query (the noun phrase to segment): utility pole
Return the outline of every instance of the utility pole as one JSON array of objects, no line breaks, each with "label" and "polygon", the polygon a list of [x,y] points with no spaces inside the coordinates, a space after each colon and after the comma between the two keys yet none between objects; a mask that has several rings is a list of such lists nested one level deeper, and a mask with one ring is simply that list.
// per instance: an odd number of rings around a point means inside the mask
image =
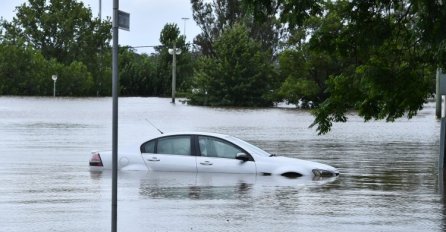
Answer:
[{"label": "utility pole", "polygon": [[174,43],[173,48],[173,53],[172,70],[172,102],[174,105],[175,101],[176,83],[176,43]]},{"label": "utility pole", "polygon": [[180,18],[184,21],[183,34],[186,38],[186,34],[185,36],[186,32],[186,21],[190,19],[187,17],[182,17],[184,18]]},{"label": "utility pole", "polygon": [[173,45],[173,49],[168,49],[169,54],[173,55],[172,66],[172,101],[171,103],[175,104],[175,100],[176,84],[176,55],[180,55],[181,54],[181,50],[176,48],[176,40]]},{"label": "utility pole", "polygon": [[[99,48],[99,77],[96,78],[96,82],[97,96],[98,98],[100,94],[101,85],[102,71],[102,42]],[[99,0],[99,12],[98,16],[99,16],[100,23],[102,23],[102,0]]]},{"label": "utility pole", "polygon": [[99,15],[98,15],[101,22],[102,20],[102,16],[101,18],[102,13],[101,15],[102,9],[102,0],[99,0]]}]

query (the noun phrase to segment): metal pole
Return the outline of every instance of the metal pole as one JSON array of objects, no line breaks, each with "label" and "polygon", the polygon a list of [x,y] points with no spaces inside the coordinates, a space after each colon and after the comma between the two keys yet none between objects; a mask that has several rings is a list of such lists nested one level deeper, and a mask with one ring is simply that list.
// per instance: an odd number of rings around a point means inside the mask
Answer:
[{"label": "metal pole", "polygon": [[57,96],[56,95],[56,80],[54,80],[53,87],[53,97]]},{"label": "metal pole", "polygon": [[[99,48],[99,65],[98,63],[99,69],[99,77],[97,77],[96,81],[97,97],[99,97],[100,93],[101,86],[102,70],[102,43]],[[102,23],[102,0],[99,0],[99,12],[98,16],[99,16],[100,23]]]},{"label": "metal pole", "polygon": [[[440,117],[445,117],[446,117],[446,96],[442,95],[441,94],[439,90],[440,99],[440,103],[441,102],[443,103],[441,107],[440,105]],[[438,71],[438,76],[441,83],[441,79],[442,79],[446,78],[444,74],[443,73],[441,68],[439,68]],[[442,115],[441,111],[445,111],[444,112],[443,116]],[[444,87],[442,87],[439,85],[442,89]]]},{"label": "metal pole", "polygon": [[[439,114],[441,119],[442,117],[445,118],[446,116],[446,96],[442,95],[442,90],[439,90],[438,95],[439,93],[439,102],[438,104],[440,105],[439,109],[440,113]],[[443,73],[441,68],[438,68],[437,71],[438,82],[439,82],[438,86],[439,89],[443,89],[444,87],[440,84],[444,78],[446,78]],[[442,101],[442,105],[441,103]],[[444,110],[444,114],[443,112]]]},{"label": "metal pole", "polygon": [[440,96],[440,101],[441,101],[443,102],[442,107],[440,107],[441,112],[445,111],[443,112],[445,113],[441,113],[439,114],[444,116],[442,116],[443,118],[446,117],[446,96],[444,97],[445,96]]},{"label": "metal pole", "polygon": [[173,48],[173,53],[172,70],[172,103],[175,103],[175,99],[176,83],[176,52],[176,43],[174,43]]},{"label": "metal pole", "polygon": [[444,170],[445,158],[445,147],[446,129],[446,120],[445,118],[441,118],[440,138],[440,151],[439,164],[439,168],[441,171]]},{"label": "metal pole", "polygon": [[181,18],[184,22],[183,31],[183,35],[186,36],[185,33],[186,35],[186,21],[190,18],[184,17],[182,18]]},{"label": "metal pole", "polygon": [[437,68],[436,75],[436,97],[435,95],[436,103],[436,118],[439,119],[440,119],[442,114],[441,111],[441,103],[442,97],[440,93],[440,72],[441,72],[440,68]]},{"label": "metal pole", "polygon": [[111,232],[117,232],[117,194],[118,176],[117,169],[118,165],[117,161],[118,137],[118,88],[119,85],[118,70],[118,18],[119,0],[113,0],[113,43],[112,66],[112,95],[113,99],[112,132],[112,219]]}]

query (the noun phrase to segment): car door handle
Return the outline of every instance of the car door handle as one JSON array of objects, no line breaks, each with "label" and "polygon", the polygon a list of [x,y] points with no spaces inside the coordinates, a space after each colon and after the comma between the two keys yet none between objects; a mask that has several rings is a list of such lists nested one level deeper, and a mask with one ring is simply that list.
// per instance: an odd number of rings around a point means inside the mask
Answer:
[{"label": "car door handle", "polygon": [[153,157],[146,160],[156,162],[161,160],[156,157]]},{"label": "car door handle", "polygon": [[214,164],[209,161],[203,161],[205,162],[200,162],[201,165],[204,165],[209,166]]}]

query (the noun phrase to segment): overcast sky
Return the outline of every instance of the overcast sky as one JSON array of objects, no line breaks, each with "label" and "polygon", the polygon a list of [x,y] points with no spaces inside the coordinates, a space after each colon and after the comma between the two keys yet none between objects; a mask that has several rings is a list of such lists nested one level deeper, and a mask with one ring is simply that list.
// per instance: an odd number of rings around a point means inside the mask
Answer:
[{"label": "overcast sky", "polygon": [[[119,3],[119,10],[130,13],[130,31],[119,30],[119,45],[140,46],[159,45],[159,36],[162,29],[166,23],[176,23],[179,27],[182,34],[186,30],[186,37],[187,41],[192,41],[195,36],[200,33],[200,30],[192,18],[192,12],[190,0],[121,0]],[[16,13],[15,8],[28,0],[2,0],[0,4],[0,16],[9,21],[14,17]],[[102,18],[111,17],[113,8],[113,0],[102,0]],[[93,16],[97,18],[99,11],[99,0],[81,0],[86,6],[91,8]],[[148,53],[153,52],[152,48],[142,48],[137,51]],[[189,18],[189,20],[182,20],[182,18]]]}]

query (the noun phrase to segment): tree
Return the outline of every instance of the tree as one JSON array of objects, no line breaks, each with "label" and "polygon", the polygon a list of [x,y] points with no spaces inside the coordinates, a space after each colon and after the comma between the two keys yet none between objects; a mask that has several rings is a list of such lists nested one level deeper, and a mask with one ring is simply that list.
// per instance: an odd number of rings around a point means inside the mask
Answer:
[{"label": "tree", "polygon": [[269,54],[261,50],[261,45],[257,42],[249,37],[246,27],[237,23],[232,28],[225,31],[215,43],[215,57],[201,57],[196,68],[193,89],[190,99],[191,104],[209,105],[216,106],[264,106],[271,105],[272,102],[268,95],[273,88],[271,84],[274,80],[274,76],[273,68],[269,60]]},{"label": "tree", "polygon": [[[420,36],[421,28],[417,28],[418,15],[409,1],[391,2],[361,2],[345,2],[333,3],[331,11],[338,11],[343,17],[339,23],[341,27],[339,37],[326,48],[341,56],[343,69],[338,73],[331,75],[327,82],[327,91],[330,95],[315,112],[316,117],[312,126],[316,125],[320,134],[328,132],[333,122],[347,122],[346,112],[353,108],[367,121],[373,119],[384,119],[389,122],[405,115],[409,118],[413,117],[423,106],[427,98],[431,95],[432,83],[433,63],[428,60],[429,54],[428,46],[420,42]],[[327,41],[328,34],[322,33],[314,37],[313,43],[321,44]]]},{"label": "tree", "polygon": [[297,1],[281,0],[241,0],[241,3],[244,7],[244,9],[251,13],[254,17],[257,22],[263,22],[267,20],[271,15],[278,15],[279,19],[282,24],[287,24],[287,29],[293,29],[302,26],[307,19],[312,16],[320,15],[324,12],[323,3],[325,1],[317,0],[301,0]]},{"label": "tree", "polygon": [[53,91],[53,82],[50,77],[54,74],[58,74],[58,95],[69,96],[82,96],[87,95],[93,86],[93,80],[85,65],[79,62],[72,62],[69,66],[58,62],[54,59],[46,60],[40,52],[31,47],[27,47],[4,44],[0,44],[0,95],[52,95]]},{"label": "tree", "polygon": [[177,55],[177,66],[176,70],[177,74],[177,92],[184,92],[189,89],[193,71],[193,62],[192,57],[189,51],[189,45],[185,41],[185,37],[180,34],[179,27],[175,24],[171,24],[167,23],[163,28],[160,34],[160,42],[162,46],[155,48],[158,53],[157,58],[157,73],[158,77],[156,82],[158,95],[163,95],[165,96],[171,93],[172,67],[172,55],[168,54],[168,49],[173,48],[174,42],[176,48],[182,52],[181,55]]},{"label": "tree", "polygon": [[[347,122],[346,112],[353,109],[367,121],[373,119],[384,119],[390,122],[402,116],[412,117],[420,110],[433,89],[433,70],[439,66],[445,67],[446,30],[441,29],[446,23],[446,9],[441,1],[418,0],[378,1],[277,1],[281,23],[288,23],[292,41],[295,32],[303,33],[304,40],[299,40],[293,45],[309,54],[321,55],[328,62],[325,89],[326,97],[322,99],[319,108],[315,110],[315,120],[312,126],[317,126],[317,130],[320,134],[329,132],[333,122]],[[273,12],[269,0],[243,0],[258,17],[265,13]],[[299,86],[302,79],[287,79],[290,83]]]},{"label": "tree", "polygon": [[316,79],[318,78],[313,79],[311,74],[312,68],[311,57],[306,56],[303,51],[291,50],[292,49],[282,52],[279,57],[280,71],[282,78],[285,78],[278,91],[279,99],[283,99],[290,103],[297,104],[301,104],[301,108],[309,108],[313,106],[309,102],[318,102],[318,98],[322,93],[323,88],[318,85],[322,84]]},{"label": "tree", "polygon": [[[43,69],[46,64],[46,62],[42,55],[30,48],[11,45],[0,44],[0,95],[29,95],[41,90],[41,85],[37,84],[38,76],[42,75]],[[50,76],[48,76],[48,80],[50,80]]]},{"label": "tree", "polygon": [[17,7],[17,13],[12,22],[3,21],[3,27],[5,30],[4,42],[17,45],[26,44],[41,52],[41,54],[48,60],[53,59],[68,66],[74,62],[82,62],[88,67],[88,71],[94,75],[96,82],[99,86],[100,80],[105,73],[101,67],[108,63],[101,62],[101,52],[107,48],[111,37],[110,31],[111,27],[110,18],[105,21],[101,21],[97,18],[92,20],[91,10],[83,5],[83,3],[73,0],[50,0],[48,5],[46,0],[29,0],[28,2]]},{"label": "tree", "polygon": [[328,97],[326,91],[326,81],[332,75],[338,74],[342,68],[342,64],[346,63],[333,47],[334,42],[339,40],[342,27],[342,19],[337,11],[330,11],[330,4],[325,4],[326,13],[323,17],[319,15],[314,15],[306,17],[299,27],[289,29],[289,35],[285,44],[286,49],[279,55],[280,71],[283,82],[278,91],[278,97],[291,103],[297,104],[303,108],[307,108],[316,107]]},{"label": "tree", "polygon": [[249,32],[250,37],[260,42],[263,50],[268,51],[272,54],[276,51],[279,39],[280,23],[279,25],[274,14],[270,14],[261,21],[255,21],[253,15],[246,11],[246,8],[240,0],[214,0],[211,2],[206,2],[203,0],[191,0],[194,20],[203,32],[195,37],[194,44],[198,46],[200,52],[205,55],[210,56],[215,55],[214,46],[215,41],[219,38],[224,31],[231,28],[235,25],[240,23],[244,24]]},{"label": "tree", "polygon": [[85,96],[89,94],[91,89],[93,89],[94,83],[91,73],[88,72],[87,68],[88,67],[81,62],[75,61],[67,65],[62,64],[57,62],[54,59],[49,61],[50,70],[54,70],[51,72],[58,74],[57,87],[58,94],[65,96]]},{"label": "tree", "polygon": [[157,58],[146,54],[137,54],[133,49],[125,47],[121,47],[119,51],[120,82],[121,90],[121,94],[127,96],[157,96],[159,86],[157,86],[158,77],[156,70],[156,62]]}]

